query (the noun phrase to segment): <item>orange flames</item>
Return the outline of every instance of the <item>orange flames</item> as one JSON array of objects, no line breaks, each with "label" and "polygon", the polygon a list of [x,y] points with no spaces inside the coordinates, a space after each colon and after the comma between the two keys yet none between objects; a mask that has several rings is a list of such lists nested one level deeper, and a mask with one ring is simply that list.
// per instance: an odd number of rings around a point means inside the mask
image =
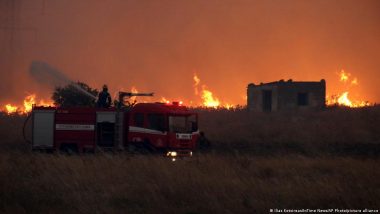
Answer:
[{"label": "orange flames", "polygon": [[17,111],[17,107],[15,106],[10,105],[12,104],[7,104],[6,106],[5,104],[5,109],[8,114],[16,113]]},{"label": "orange flames", "polygon": [[[133,93],[138,93],[138,91],[136,87],[134,86],[132,86],[131,91]],[[133,100],[133,102],[137,102],[137,97],[135,96],[133,96],[129,99]]]},{"label": "orange flames", "polygon": [[213,96],[213,93],[210,91],[204,88],[206,88],[203,84],[202,88],[202,92],[201,97],[203,101],[203,105],[206,107],[211,107],[216,108],[220,106],[220,102],[218,98]]},{"label": "orange flames", "polygon": [[160,102],[163,103],[169,104],[171,102],[164,97],[161,97],[161,98]]},{"label": "orange flames", "polygon": [[169,99],[166,97],[161,96],[160,102],[168,104],[172,102],[177,102],[181,105],[184,104],[188,106],[195,107],[217,108],[225,108],[230,109],[235,107],[235,105],[229,104],[230,103],[220,101],[220,99],[214,95],[214,93],[210,90],[209,90],[205,84],[201,85],[200,84],[201,81],[197,74],[194,74],[193,77],[194,84],[193,85],[194,93],[200,101],[194,102],[191,100],[185,99],[185,103],[183,98],[175,99]]},{"label": "orange flames", "polygon": [[334,105],[345,106],[353,108],[369,106],[372,105],[367,101],[353,100],[349,98],[349,91],[353,86],[357,86],[359,83],[358,84],[358,79],[356,77],[351,80],[350,81],[351,74],[346,72],[343,69],[339,74],[340,80],[345,86],[348,89],[341,93],[337,95],[329,96],[328,95],[326,99],[327,105]]},{"label": "orange flames", "polygon": [[196,74],[195,73],[193,77],[194,83],[194,91],[195,95],[198,95],[199,94],[198,90],[198,86],[200,82],[200,80]]},{"label": "orange flames", "polygon": [[160,102],[169,104],[173,101],[180,103],[178,104],[183,104],[183,103],[188,106],[196,107],[217,108],[225,108],[230,109],[235,107],[235,105],[230,104],[226,102],[222,102],[218,97],[216,97],[214,93],[210,90],[208,88],[205,84],[200,85],[201,79],[196,75],[198,74],[194,74],[193,77],[194,85],[193,83],[194,94],[198,97],[198,101],[194,102],[191,100],[184,99],[187,101],[185,102],[184,103],[182,98],[178,99],[169,99],[166,97],[161,97]]},{"label": "orange flames", "polygon": [[[210,90],[208,90],[206,85],[202,85],[202,89],[200,95],[202,100],[202,104],[200,106],[211,108],[225,108],[229,109],[234,107],[234,106],[225,102],[222,103]],[[193,77],[194,83],[194,87],[195,95],[199,95],[199,89],[200,79],[195,73]]]},{"label": "orange flames", "polygon": [[23,112],[26,113],[31,111],[33,106],[34,103],[35,105],[35,99],[36,95],[33,94],[28,96],[24,99],[23,103],[24,107]]},{"label": "orange flames", "polygon": [[[194,72],[193,79],[193,89],[197,99],[194,102],[183,98],[172,100],[162,96],[160,102],[165,103],[171,103],[173,100],[181,104],[185,102],[185,105],[195,107],[218,108],[224,108],[229,109],[237,107],[218,98],[205,84],[201,84],[201,80]],[[374,105],[366,101],[356,100],[349,96],[353,88],[359,85],[359,82],[357,78],[353,76],[349,73],[342,70],[338,73],[339,77],[339,80],[344,86],[346,90],[342,92],[335,95],[326,97],[326,104],[330,106],[334,105],[351,107],[353,108]],[[24,98],[22,104],[16,105],[12,103],[8,103],[1,108],[0,111],[6,112],[8,114],[26,114],[32,110],[33,105],[44,106],[54,106],[53,101],[46,101],[42,99],[36,100],[36,94],[30,94]],[[138,93],[137,89],[134,85],[131,89],[131,93]],[[151,101],[150,98],[146,98],[142,97],[143,102]],[[136,97],[131,97],[132,102],[137,102]],[[241,99],[247,100],[247,96],[245,94]]]},{"label": "orange flames", "polygon": [[13,113],[25,114],[31,112],[33,105],[44,106],[54,106],[53,102],[51,101],[46,101],[42,99],[39,100],[39,102],[36,102],[36,96],[35,94],[31,94],[31,95],[26,96],[23,101],[23,104],[21,105],[6,104],[3,109],[2,111],[6,112],[8,114],[15,114]]},{"label": "orange flames", "polygon": [[340,81],[346,83],[348,80],[350,75],[351,77],[351,74],[347,73],[343,70],[341,70],[340,77]]}]

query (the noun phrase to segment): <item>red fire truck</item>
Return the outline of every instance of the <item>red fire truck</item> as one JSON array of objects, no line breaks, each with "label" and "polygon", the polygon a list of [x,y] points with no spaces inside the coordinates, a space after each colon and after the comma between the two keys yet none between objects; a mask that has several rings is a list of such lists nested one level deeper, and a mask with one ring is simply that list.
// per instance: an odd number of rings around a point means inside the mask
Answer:
[{"label": "red fire truck", "polygon": [[170,104],[164,103],[141,103],[128,107],[97,108],[83,107],[72,107],[68,108],[58,107],[34,107],[32,113],[32,145],[33,149],[38,149],[65,150],[82,152],[89,151],[95,151],[98,149],[115,149],[126,150],[134,152],[161,152],[171,157],[180,156],[191,156],[199,136],[198,125],[198,115],[176,101]]}]

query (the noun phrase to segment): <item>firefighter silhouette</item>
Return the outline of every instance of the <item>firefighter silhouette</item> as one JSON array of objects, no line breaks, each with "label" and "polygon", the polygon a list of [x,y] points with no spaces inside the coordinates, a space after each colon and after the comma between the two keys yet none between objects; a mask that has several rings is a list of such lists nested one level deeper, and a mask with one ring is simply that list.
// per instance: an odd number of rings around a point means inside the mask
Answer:
[{"label": "firefighter silhouette", "polygon": [[111,98],[110,94],[108,93],[108,89],[107,85],[103,85],[103,89],[99,94],[98,96],[97,107],[103,108],[107,108],[110,107],[112,101]]}]

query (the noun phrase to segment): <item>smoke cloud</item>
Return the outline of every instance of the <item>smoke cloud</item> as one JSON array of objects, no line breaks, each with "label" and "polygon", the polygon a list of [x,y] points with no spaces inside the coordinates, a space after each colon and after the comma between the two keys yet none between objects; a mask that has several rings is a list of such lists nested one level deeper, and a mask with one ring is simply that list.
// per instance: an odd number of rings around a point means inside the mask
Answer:
[{"label": "smoke cloud", "polygon": [[[380,59],[380,0],[284,0],[280,1],[260,0],[159,0],[85,0],[77,1],[45,0],[18,0],[9,5],[8,0],[0,3],[0,78],[3,82],[0,86],[0,105],[9,102],[20,102],[27,93],[36,93],[38,97],[46,99],[51,97],[52,87],[70,80],[84,82],[94,88],[100,88],[104,84],[108,84],[111,95],[122,89],[127,91],[134,86],[140,92],[155,92],[154,100],[163,97],[172,100],[190,100],[196,103],[200,102],[199,94],[195,96],[193,76],[195,71],[203,85],[222,101],[235,104],[245,104],[245,96],[248,83],[272,82],[282,79],[292,79],[296,81],[319,81],[326,78],[327,91],[330,95],[341,91],[339,80],[339,72],[343,69],[358,78],[358,84],[350,94],[374,102],[380,102],[379,77]],[[65,72],[56,73],[55,67]],[[32,62],[37,58],[42,62]]]}]

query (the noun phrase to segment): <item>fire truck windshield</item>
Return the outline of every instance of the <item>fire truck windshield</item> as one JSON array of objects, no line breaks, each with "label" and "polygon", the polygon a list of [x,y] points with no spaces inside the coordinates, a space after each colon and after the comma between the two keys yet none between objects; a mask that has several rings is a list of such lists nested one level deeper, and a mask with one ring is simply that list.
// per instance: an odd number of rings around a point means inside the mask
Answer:
[{"label": "fire truck windshield", "polygon": [[190,133],[194,132],[198,130],[196,116],[194,115],[190,115],[186,116],[169,116],[169,128],[170,132],[181,133]]}]

